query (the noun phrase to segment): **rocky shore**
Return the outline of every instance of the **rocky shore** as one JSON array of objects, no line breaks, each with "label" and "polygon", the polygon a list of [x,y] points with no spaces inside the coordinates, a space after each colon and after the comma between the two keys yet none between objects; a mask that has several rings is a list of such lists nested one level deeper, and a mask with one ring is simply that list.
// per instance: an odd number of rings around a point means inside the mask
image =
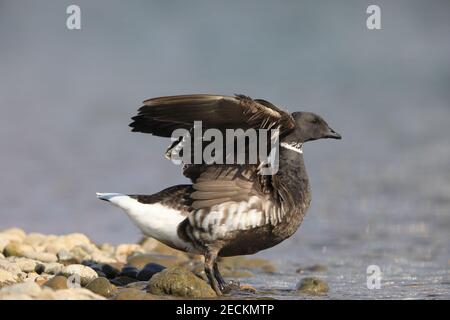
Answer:
[{"label": "rocky shore", "polygon": [[[151,238],[143,238],[139,243],[122,244],[115,246],[108,244],[95,244],[86,235],[78,233],[57,236],[37,233],[25,233],[22,229],[13,228],[0,231],[0,299],[67,299],[71,300],[86,299],[139,300],[172,299],[213,299],[218,298],[207,282],[203,267],[203,259],[199,256],[189,255],[170,248]],[[276,266],[269,260],[241,257],[224,258],[219,263],[223,276],[234,279],[253,277],[253,273],[275,274]],[[297,285],[298,291],[314,295],[326,293],[329,287],[317,279],[307,279]],[[232,298],[236,296],[250,298],[257,298],[257,290],[251,286],[242,284],[238,294],[231,293],[222,298]]]}]

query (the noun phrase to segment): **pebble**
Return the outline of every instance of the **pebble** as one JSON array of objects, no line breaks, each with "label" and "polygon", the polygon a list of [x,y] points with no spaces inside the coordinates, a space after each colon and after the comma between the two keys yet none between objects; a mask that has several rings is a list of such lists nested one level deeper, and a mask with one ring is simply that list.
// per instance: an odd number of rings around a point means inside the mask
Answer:
[{"label": "pebble", "polygon": [[18,280],[17,276],[12,273],[7,271],[8,270],[0,269],[0,288],[10,285],[14,283]]},{"label": "pebble", "polygon": [[43,285],[47,287],[49,287],[55,290],[57,290],[68,289],[67,280],[69,280],[65,277],[60,275],[57,275],[46,281]]},{"label": "pebble", "polygon": [[34,251],[34,250],[32,246],[15,241],[12,241],[8,243],[8,245],[4,248],[3,252],[6,257],[13,256],[24,257],[26,253]]},{"label": "pebble", "polygon": [[27,244],[14,241],[8,244],[4,249],[4,253],[6,257],[12,256],[29,258],[31,259],[38,260],[44,262],[56,262],[57,260],[56,255],[50,253],[44,252],[38,252],[31,246]]},{"label": "pebble", "polygon": [[35,281],[40,275],[38,273],[34,272],[29,272],[31,273],[28,273],[25,279],[24,280],[24,281],[28,281],[35,282]]},{"label": "pebble", "polygon": [[300,293],[311,295],[322,295],[326,294],[329,290],[329,286],[326,282],[322,280],[317,278],[308,277],[301,280],[297,287],[297,291]]},{"label": "pebble", "polygon": [[81,285],[84,286],[88,284],[91,281],[98,277],[97,273],[91,268],[90,267],[79,264],[75,264],[66,266],[61,270],[61,274],[67,277],[69,277],[73,275],[78,275],[80,278]]},{"label": "pebble", "polygon": [[110,279],[115,277],[119,274],[119,270],[108,264],[102,264],[101,266],[101,270],[105,275],[106,277]]},{"label": "pebble", "polygon": [[34,282],[42,286],[44,284],[48,281],[51,276],[49,275],[38,275],[34,280]]},{"label": "pebble", "polygon": [[208,283],[199,278],[187,269],[180,266],[175,266],[166,269],[156,274],[150,279],[147,290],[150,293],[158,295],[170,295],[193,298],[199,298],[216,297],[215,293]]},{"label": "pebble", "polygon": [[16,264],[6,259],[1,259],[0,262],[0,270],[4,270],[9,272],[15,275],[16,276],[23,272],[22,271]]},{"label": "pebble", "polygon": [[55,254],[44,252],[37,252],[33,251],[31,252],[25,252],[27,253],[23,256],[25,257],[43,262],[48,262],[48,263],[57,261],[57,257]]},{"label": "pebble", "polygon": [[40,263],[41,262],[32,259],[21,257],[11,256],[6,259],[11,263],[14,264],[21,269],[22,272],[26,272],[27,273],[36,271],[36,269]]},{"label": "pebble", "polygon": [[142,270],[141,269],[137,275],[137,279],[141,281],[147,281],[155,274],[164,270],[165,268],[164,266],[154,263],[148,263],[150,264],[146,264]]},{"label": "pebble", "polygon": [[123,276],[127,277],[134,278],[136,279],[139,272],[139,269],[135,268],[137,267],[130,266],[126,266],[124,267],[123,267],[119,275],[119,276]]},{"label": "pebble", "polygon": [[98,277],[100,278],[95,279],[89,283],[85,288],[95,293],[105,297],[110,297],[115,293],[116,289],[116,287],[109,282],[107,278],[102,277]]},{"label": "pebble", "polygon": [[54,262],[50,262],[52,263],[48,263],[42,264],[43,268],[42,272],[49,274],[55,275],[61,273],[64,267],[64,265],[60,263]]}]

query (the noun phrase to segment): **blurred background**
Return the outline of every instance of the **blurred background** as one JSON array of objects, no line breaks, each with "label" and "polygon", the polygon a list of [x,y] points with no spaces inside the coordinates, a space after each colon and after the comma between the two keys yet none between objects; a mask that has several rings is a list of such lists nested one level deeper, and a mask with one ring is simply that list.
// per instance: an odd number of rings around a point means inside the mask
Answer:
[{"label": "blurred background", "polygon": [[[0,0],[0,228],[19,227],[31,232],[58,233],[83,232],[97,242],[135,242],[140,233],[123,212],[96,199],[95,192],[153,193],[172,185],[188,182],[177,167],[162,157],[169,140],[131,132],[127,126],[142,101],[150,97],[191,93],[243,94],[268,100],[291,111],[308,110],[322,115],[334,129],[343,135],[342,141],[318,141],[304,146],[304,154],[313,192],[312,206],[296,236],[258,255],[284,262],[280,274],[272,284],[282,289],[291,285],[298,265],[318,263],[327,265],[332,297],[429,297],[450,296],[450,1],[256,1],[134,1],[102,0],[52,1]],[[385,290],[367,290],[365,281],[367,265],[381,266]],[[71,3],[81,6],[81,30],[68,30],[66,9]],[[381,30],[368,30],[366,9],[371,3],[381,6]],[[269,281],[263,277],[253,281]]]}]

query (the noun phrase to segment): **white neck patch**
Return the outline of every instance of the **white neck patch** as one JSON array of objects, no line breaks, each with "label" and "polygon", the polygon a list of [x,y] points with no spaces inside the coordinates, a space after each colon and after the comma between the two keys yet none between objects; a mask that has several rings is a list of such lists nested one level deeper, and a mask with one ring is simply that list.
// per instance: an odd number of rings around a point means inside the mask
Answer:
[{"label": "white neck patch", "polygon": [[279,145],[282,147],[298,153],[301,154],[303,154],[302,145],[301,143],[289,143],[283,142]]}]

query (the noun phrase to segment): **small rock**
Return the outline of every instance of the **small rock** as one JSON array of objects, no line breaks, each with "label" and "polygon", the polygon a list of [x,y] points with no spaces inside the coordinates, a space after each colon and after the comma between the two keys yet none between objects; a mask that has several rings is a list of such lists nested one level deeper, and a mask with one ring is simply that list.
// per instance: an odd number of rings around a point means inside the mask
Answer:
[{"label": "small rock", "polygon": [[27,258],[14,256],[11,256],[7,258],[8,261],[14,264],[20,268],[22,272],[26,272],[27,273],[36,271],[37,266],[40,264],[39,261]]},{"label": "small rock", "polygon": [[89,283],[86,287],[86,288],[95,293],[105,297],[109,297],[113,295],[114,294],[116,290],[115,286],[110,283],[107,278],[102,277],[98,277],[100,278],[95,279]]},{"label": "small rock", "polygon": [[69,260],[74,259],[73,255],[70,254],[68,250],[64,249],[62,249],[57,252],[57,257],[59,261],[65,261]]},{"label": "small rock", "polygon": [[25,281],[31,282],[35,282],[35,281],[39,276],[39,274],[35,272],[30,272],[30,274],[29,272],[24,280]]},{"label": "small rock", "polygon": [[136,279],[139,272],[139,269],[135,268],[137,267],[130,266],[126,266],[124,267],[123,267],[119,275],[119,276],[123,276],[127,277],[134,278]]},{"label": "small rock", "polygon": [[47,263],[55,262],[58,260],[56,255],[51,253],[43,252],[39,252],[31,251],[33,252],[28,252],[23,256],[25,257],[36,260],[44,262],[49,262]]},{"label": "small rock", "polygon": [[55,262],[52,262],[48,263],[42,264],[43,268],[42,272],[49,274],[55,275],[61,273],[64,266],[63,264]]},{"label": "small rock", "polygon": [[53,289],[56,290],[68,289],[67,280],[69,280],[65,277],[60,275],[57,275],[46,281],[43,285],[45,286]]},{"label": "small rock", "polygon": [[154,263],[148,263],[150,264],[146,264],[142,270],[141,269],[137,275],[137,279],[141,281],[147,281],[155,274],[164,270],[165,268],[164,266]]},{"label": "small rock", "polygon": [[50,276],[51,275],[37,275],[39,276],[34,279],[34,282],[42,286],[44,284],[49,280]]},{"label": "small rock", "polygon": [[325,294],[329,291],[329,287],[327,283],[324,281],[317,278],[308,277],[301,280],[297,287],[297,292],[312,295],[321,295]]},{"label": "small rock", "polygon": [[38,260],[44,262],[56,262],[58,258],[54,254],[43,252],[36,252],[33,247],[27,244],[14,241],[11,242],[5,247],[4,252],[5,256],[9,257],[10,256],[23,257],[31,259]]},{"label": "small rock", "polygon": [[12,262],[6,259],[1,259],[0,262],[0,270],[4,270],[9,272],[16,276],[23,272],[22,271],[19,267],[19,266]]},{"label": "small rock", "polygon": [[153,294],[160,295],[171,295],[185,297],[198,298],[215,297],[216,295],[208,283],[200,279],[187,269],[180,266],[175,266],[166,269],[154,275],[150,280],[148,286],[147,291]]},{"label": "small rock", "polygon": [[131,283],[139,281],[137,279],[129,277],[123,276],[119,276],[111,280],[110,281],[110,282],[117,286],[125,286]]},{"label": "small rock", "polygon": [[20,242],[14,241],[12,241],[8,243],[8,244],[4,249],[4,255],[7,257],[11,256],[24,257],[27,252],[32,252],[35,250],[30,245],[24,244]]},{"label": "small rock", "polygon": [[91,268],[80,264],[74,264],[72,265],[66,266],[62,269],[61,274],[67,277],[69,277],[73,275],[77,275],[80,276],[81,285],[84,286],[88,284],[91,281],[98,277],[97,273]]},{"label": "small rock", "polygon": [[108,264],[102,264],[101,269],[101,270],[105,275],[106,277],[110,279],[115,277],[119,274],[119,270],[118,270],[112,266]]},{"label": "small rock", "polygon": [[8,270],[0,269],[0,288],[4,288],[2,287],[8,286],[15,283],[18,279],[17,276],[12,273],[7,271]]},{"label": "small rock", "polygon": [[257,293],[257,290],[252,286],[248,284],[242,284],[237,286],[240,288],[237,290],[248,292],[255,294]]}]

